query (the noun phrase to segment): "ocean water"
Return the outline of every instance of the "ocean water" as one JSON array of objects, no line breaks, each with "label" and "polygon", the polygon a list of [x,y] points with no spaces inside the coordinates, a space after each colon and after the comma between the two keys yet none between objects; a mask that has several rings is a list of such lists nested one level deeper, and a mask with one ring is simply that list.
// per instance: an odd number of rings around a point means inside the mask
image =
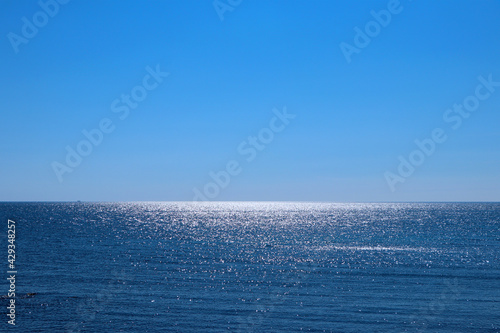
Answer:
[{"label": "ocean water", "polygon": [[0,331],[25,332],[500,332],[500,203],[441,203],[349,204],[256,202],[194,203],[152,203],[0,203],[1,243],[4,255],[0,289],[0,294],[7,295],[7,218],[16,221],[16,326],[7,325],[7,298],[2,298]]}]

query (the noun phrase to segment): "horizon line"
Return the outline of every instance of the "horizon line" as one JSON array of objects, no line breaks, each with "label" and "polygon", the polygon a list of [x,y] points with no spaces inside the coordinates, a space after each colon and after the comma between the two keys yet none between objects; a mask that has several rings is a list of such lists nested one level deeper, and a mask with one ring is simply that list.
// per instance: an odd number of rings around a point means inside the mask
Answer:
[{"label": "horizon line", "polygon": [[394,203],[500,203],[500,201],[315,201],[293,200],[230,200],[208,201],[197,201],[175,200],[136,200],[114,201],[102,200],[104,201],[82,200],[69,200],[65,201],[47,200],[35,200],[17,201],[11,200],[4,201],[0,200],[0,203],[202,203],[200,204],[207,203],[319,203],[342,204],[381,204],[385,203],[389,204]]}]

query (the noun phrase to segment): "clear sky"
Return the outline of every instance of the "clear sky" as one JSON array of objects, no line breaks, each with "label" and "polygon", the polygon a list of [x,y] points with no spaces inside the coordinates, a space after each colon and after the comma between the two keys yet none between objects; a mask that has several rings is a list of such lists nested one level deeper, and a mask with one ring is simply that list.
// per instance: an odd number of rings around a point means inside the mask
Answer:
[{"label": "clear sky", "polygon": [[[198,1],[40,1],[1,0],[0,5],[1,38],[0,49],[1,88],[0,111],[0,201],[68,201],[72,200],[111,201],[159,200],[190,201],[195,197],[214,200],[283,200],[353,202],[406,201],[500,201],[500,1],[449,0],[353,1],[242,0]],[[470,112],[459,106],[465,103]],[[414,140],[423,142],[420,149]]]}]

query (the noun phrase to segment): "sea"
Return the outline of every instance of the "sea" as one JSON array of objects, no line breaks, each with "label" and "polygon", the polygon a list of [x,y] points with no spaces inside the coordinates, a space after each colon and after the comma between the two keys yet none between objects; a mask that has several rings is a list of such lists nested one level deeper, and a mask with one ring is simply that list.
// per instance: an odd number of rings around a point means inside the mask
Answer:
[{"label": "sea", "polygon": [[[72,203],[2,202],[0,206],[0,256],[2,264],[0,275],[1,332],[500,332],[500,203],[368,203],[350,204],[293,202],[188,202]],[[11,298],[15,300],[15,326],[9,320]],[[8,244],[15,244],[15,261],[8,262]],[[10,275],[15,275],[15,297],[8,296],[11,285]],[[8,236],[9,225],[15,224],[15,238]]]}]

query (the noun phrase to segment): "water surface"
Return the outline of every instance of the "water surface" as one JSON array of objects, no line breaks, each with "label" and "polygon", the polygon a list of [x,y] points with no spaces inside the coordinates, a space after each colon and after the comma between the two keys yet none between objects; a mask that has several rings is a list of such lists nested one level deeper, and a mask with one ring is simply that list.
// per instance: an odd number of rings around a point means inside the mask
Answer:
[{"label": "water surface", "polygon": [[[37,293],[34,297],[19,298],[15,331],[26,332],[368,332],[500,332],[500,203],[389,204],[260,203],[0,203],[3,248],[7,249],[7,217],[17,222],[17,294]],[[8,284],[2,277],[1,294],[7,294]],[[4,298],[2,314],[7,312]],[[2,327],[7,327],[5,318]]]}]

